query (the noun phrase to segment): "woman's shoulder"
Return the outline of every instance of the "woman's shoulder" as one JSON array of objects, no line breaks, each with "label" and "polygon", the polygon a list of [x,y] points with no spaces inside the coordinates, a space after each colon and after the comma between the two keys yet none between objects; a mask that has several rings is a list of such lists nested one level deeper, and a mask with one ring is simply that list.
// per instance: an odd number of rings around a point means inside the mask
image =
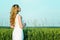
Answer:
[{"label": "woman's shoulder", "polygon": [[23,17],[19,14],[16,15],[21,18]]}]

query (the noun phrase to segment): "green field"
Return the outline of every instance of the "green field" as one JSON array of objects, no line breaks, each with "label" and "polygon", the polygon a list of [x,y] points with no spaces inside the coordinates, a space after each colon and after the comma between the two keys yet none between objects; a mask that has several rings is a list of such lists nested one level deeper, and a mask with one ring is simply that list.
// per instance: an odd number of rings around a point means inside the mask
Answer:
[{"label": "green field", "polygon": [[[48,28],[50,27],[46,28],[48,27],[44,28],[45,27],[38,28],[40,27],[36,28],[38,27],[34,28],[30,27],[28,28],[24,28],[23,32],[24,30],[24,40],[60,40],[60,28],[59,27],[57,28],[58,27],[54,28],[55,27]],[[0,40],[12,40],[12,33],[13,29],[9,28],[0,28]]]}]

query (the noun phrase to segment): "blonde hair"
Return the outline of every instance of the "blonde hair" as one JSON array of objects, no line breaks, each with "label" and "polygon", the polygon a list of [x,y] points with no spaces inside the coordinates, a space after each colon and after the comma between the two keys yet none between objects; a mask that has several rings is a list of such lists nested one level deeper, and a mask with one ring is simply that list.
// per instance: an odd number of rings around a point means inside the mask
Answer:
[{"label": "blonde hair", "polygon": [[13,26],[14,28],[15,24],[15,18],[18,13],[19,12],[15,12],[15,7],[16,5],[18,9],[19,7],[20,6],[16,4],[12,6],[10,14],[10,26]]}]

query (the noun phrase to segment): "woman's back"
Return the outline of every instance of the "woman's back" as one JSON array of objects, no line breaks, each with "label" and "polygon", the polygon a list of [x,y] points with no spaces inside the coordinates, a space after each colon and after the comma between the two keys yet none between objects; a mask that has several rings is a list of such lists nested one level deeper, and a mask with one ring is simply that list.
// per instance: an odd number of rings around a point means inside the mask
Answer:
[{"label": "woman's back", "polygon": [[15,27],[19,27],[18,20],[18,18],[19,14],[17,14],[15,18]]},{"label": "woman's back", "polygon": [[19,13],[18,15],[17,13],[15,20],[15,27],[13,28],[17,28],[16,29],[18,28],[21,29],[19,24],[18,17],[20,17]]},{"label": "woman's back", "polygon": [[13,32],[13,37],[14,39],[12,40],[23,40],[24,38],[23,31],[20,27],[19,25],[18,16],[19,16],[21,15],[17,14],[15,20],[15,26]]}]

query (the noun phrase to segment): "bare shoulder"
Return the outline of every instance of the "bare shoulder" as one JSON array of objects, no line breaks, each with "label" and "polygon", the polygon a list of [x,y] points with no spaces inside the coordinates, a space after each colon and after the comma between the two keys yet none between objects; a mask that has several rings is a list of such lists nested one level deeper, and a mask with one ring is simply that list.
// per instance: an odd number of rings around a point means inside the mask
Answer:
[{"label": "bare shoulder", "polygon": [[18,18],[22,18],[23,17],[19,14],[18,13]]}]

